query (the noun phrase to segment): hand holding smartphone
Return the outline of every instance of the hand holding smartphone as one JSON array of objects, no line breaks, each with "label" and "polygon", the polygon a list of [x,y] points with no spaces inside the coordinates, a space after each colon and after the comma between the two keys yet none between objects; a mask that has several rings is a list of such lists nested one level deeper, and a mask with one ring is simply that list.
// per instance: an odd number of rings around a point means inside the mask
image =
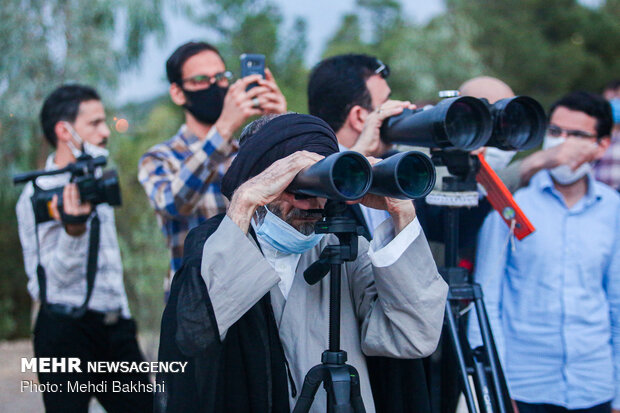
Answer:
[{"label": "hand holding smartphone", "polygon": [[[265,78],[265,56],[261,54],[245,54],[240,55],[241,73],[241,78],[251,75],[258,74]],[[258,85],[256,82],[249,84],[246,91]]]}]

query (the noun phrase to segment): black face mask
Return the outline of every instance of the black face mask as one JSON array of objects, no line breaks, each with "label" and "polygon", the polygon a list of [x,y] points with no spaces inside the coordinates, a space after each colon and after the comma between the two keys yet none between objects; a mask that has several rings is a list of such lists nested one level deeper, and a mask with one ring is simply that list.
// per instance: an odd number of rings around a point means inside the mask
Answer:
[{"label": "black face mask", "polygon": [[228,87],[221,87],[213,83],[209,88],[196,91],[189,91],[182,89],[188,102],[182,106],[186,109],[198,120],[203,123],[210,124],[214,124],[219,117],[222,111],[224,99],[228,89]]}]

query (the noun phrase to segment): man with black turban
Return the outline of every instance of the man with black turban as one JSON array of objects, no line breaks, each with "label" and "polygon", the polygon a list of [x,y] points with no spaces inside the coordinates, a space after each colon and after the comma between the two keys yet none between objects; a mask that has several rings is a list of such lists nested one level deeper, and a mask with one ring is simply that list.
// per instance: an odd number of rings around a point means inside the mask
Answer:
[{"label": "man with black turban", "polygon": [[[236,413],[291,412],[307,371],[319,362],[321,353],[328,347],[329,276],[311,286],[304,281],[303,271],[316,261],[326,245],[338,243],[334,235],[314,235],[313,225],[322,216],[315,211],[324,206],[326,200],[318,198],[297,199],[285,190],[299,171],[338,151],[336,136],[324,121],[309,115],[287,114],[272,119],[241,141],[240,151],[223,180],[222,191],[231,201],[226,214],[211,219],[190,232],[186,241],[184,263],[172,282],[171,295],[162,319],[160,361],[188,361],[186,372],[159,375],[157,381],[165,384],[165,392],[156,395],[156,412],[217,412]],[[362,396],[367,412],[375,411],[365,356],[384,356],[396,358],[425,357],[435,350],[441,331],[447,286],[438,273],[425,238],[418,222],[412,202],[367,195],[361,203],[387,210],[391,217],[378,227],[371,243],[362,237],[358,237],[358,255],[355,261],[345,263],[342,268],[341,348],[348,353],[348,362],[359,371]],[[326,394],[320,389],[311,408],[312,413],[325,412]]]}]

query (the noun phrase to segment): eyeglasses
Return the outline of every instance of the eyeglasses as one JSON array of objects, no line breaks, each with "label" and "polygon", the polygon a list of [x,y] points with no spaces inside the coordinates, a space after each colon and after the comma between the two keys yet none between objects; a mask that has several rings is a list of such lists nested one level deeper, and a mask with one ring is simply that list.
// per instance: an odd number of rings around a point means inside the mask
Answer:
[{"label": "eyeglasses", "polygon": [[198,75],[184,79],[182,79],[182,83],[187,83],[194,87],[199,88],[203,88],[208,87],[215,83],[216,83],[220,86],[227,86],[233,77],[232,73],[229,71],[224,71],[216,74],[212,76],[206,75]]},{"label": "eyeglasses", "polygon": [[579,130],[567,130],[555,125],[549,125],[547,129],[548,134],[553,137],[561,137],[564,133],[567,137],[586,138],[595,138],[598,136],[595,134]]},{"label": "eyeglasses", "polygon": [[378,67],[374,72],[374,73],[379,75],[384,79],[385,79],[389,76],[390,72],[389,66],[388,66],[378,59],[376,59],[377,65],[378,63]]}]

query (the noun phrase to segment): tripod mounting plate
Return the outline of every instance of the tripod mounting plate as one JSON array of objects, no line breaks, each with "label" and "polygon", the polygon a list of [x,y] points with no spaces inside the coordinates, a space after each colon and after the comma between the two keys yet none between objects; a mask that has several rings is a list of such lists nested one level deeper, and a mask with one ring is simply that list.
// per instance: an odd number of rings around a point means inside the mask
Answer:
[{"label": "tripod mounting plate", "polygon": [[479,200],[479,195],[477,191],[454,192],[438,191],[432,191],[426,198],[426,202],[431,205],[451,207],[474,207],[478,206]]}]

